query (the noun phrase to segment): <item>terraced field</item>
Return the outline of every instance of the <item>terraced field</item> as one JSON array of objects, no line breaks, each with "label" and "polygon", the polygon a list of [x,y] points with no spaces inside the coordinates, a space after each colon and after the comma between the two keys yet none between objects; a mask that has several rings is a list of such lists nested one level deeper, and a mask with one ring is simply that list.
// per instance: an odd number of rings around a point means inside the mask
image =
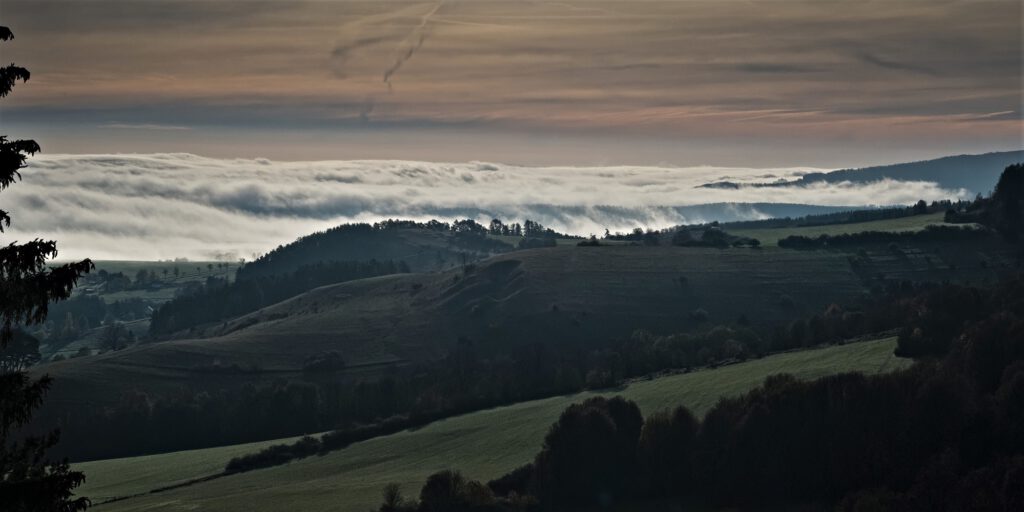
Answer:
[{"label": "terraced field", "polygon": [[[100,511],[172,511],[195,510],[238,511],[319,510],[364,512],[378,503],[382,485],[398,481],[407,494],[415,495],[427,475],[445,468],[458,468],[474,479],[492,479],[530,460],[539,447],[547,428],[567,405],[596,394],[590,392],[522,403],[449,418],[415,430],[372,439],[326,455],[301,460],[282,466],[219,478],[156,493],[149,491],[216,474],[232,456],[255,450],[268,442],[140,457],[80,463],[75,468],[86,472],[87,482],[80,492],[100,502],[117,497],[134,496],[95,507]],[[705,413],[721,396],[740,394],[759,384],[768,375],[785,372],[807,379],[848,371],[883,372],[905,367],[910,362],[892,357],[895,340],[891,338],[782,354],[724,367],[637,381],[622,389],[599,393],[606,395],[621,395],[637,402],[645,413],[684,404],[699,414]]]}]

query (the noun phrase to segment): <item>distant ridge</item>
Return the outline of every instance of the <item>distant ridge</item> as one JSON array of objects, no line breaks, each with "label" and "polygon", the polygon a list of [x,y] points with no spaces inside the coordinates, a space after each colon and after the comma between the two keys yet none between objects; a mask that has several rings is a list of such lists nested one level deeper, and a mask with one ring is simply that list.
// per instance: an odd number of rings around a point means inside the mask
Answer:
[{"label": "distant ridge", "polygon": [[886,178],[907,181],[923,181],[934,182],[947,189],[966,189],[973,193],[987,193],[993,188],[1002,170],[1011,164],[1024,162],[1024,150],[997,152],[975,155],[958,155],[929,160],[854,169],[846,169],[823,173],[810,173],[794,181],[745,184],[726,181],[703,184],[700,188],[718,188],[735,189],[747,187],[779,187],[802,186],[817,182],[826,182],[833,183],[846,181],[860,183],[876,181]]}]

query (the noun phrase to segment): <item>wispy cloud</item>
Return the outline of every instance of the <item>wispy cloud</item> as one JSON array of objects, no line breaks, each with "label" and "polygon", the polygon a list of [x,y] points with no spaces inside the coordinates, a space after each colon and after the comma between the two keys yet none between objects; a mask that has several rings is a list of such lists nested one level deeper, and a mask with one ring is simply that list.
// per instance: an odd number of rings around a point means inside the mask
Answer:
[{"label": "wispy cloud", "polygon": [[191,128],[186,126],[146,123],[108,123],[104,124],[98,125],[99,128],[112,129],[139,130],[169,130],[173,131],[188,130]]},{"label": "wispy cloud", "polygon": [[882,68],[901,71],[905,71],[922,74],[932,77],[936,77],[941,74],[934,69],[918,64],[910,62],[902,62],[885,58],[869,52],[863,52],[859,54],[859,58],[865,62]]}]

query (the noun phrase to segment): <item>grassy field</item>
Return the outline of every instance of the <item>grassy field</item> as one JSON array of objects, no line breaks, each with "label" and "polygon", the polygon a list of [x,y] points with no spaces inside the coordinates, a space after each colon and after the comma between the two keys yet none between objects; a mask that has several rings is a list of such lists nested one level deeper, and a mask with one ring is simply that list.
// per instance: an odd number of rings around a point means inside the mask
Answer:
[{"label": "grassy field", "polygon": [[823,234],[834,235],[871,231],[892,232],[906,232],[922,230],[929,225],[943,224],[944,212],[868,222],[801,227],[753,229],[726,229],[730,234],[758,239],[764,247],[775,247],[780,239],[795,235],[800,236],[815,237]]},{"label": "grassy field", "polygon": [[[207,481],[153,494],[142,494],[154,489],[217,473],[231,457],[258,448],[262,443],[76,464],[75,468],[86,472],[87,482],[79,492],[99,501],[121,496],[140,495],[95,507],[102,511],[183,510],[235,511],[320,510],[364,512],[378,503],[382,485],[398,481],[407,494],[415,495],[426,476],[441,469],[458,468],[471,478],[489,480],[529,461],[538,449],[548,427],[566,406],[596,394],[590,392],[506,406],[438,421],[420,429],[372,439],[320,457],[312,457],[281,466]],[[722,396],[739,394],[761,383],[766,376],[784,371],[808,379],[845,371],[884,372],[910,364],[891,355],[896,341],[887,339],[781,354],[730,366],[633,382],[623,389],[600,393],[607,395],[621,395],[637,402],[645,413],[684,404],[700,415],[704,413]]]}]

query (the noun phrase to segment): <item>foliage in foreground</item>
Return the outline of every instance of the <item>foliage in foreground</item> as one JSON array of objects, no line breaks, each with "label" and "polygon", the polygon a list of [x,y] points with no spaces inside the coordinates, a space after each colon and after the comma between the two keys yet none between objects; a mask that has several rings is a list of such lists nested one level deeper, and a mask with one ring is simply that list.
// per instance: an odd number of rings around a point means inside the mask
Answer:
[{"label": "foliage in foreground", "polygon": [[[57,256],[56,242],[34,240],[24,244],[11,243],[0,247],[0,346],[6,362],[0,369],[0,510],[13,512],[84,511],[89,505],[89,499],[74,496],[72,491],[84,481],[84,475],[70,470],[67,462],[53,462],[46,457],[47,451],[57,443],[59,436],[55,430],[41,436],[15,437],[16,432],[27,424],[52,382],[47,376],[33,381],[24,370],[28,361],[21,357],[8,358],[8,351],[23,351],[24,334],[16,333],[17,326],[37,324],[45,320],[49,302],[67,298],[81,274],[88,272],[93,266],[89,260],[47,268],[47,261]],[[19,179],[27,158],[41,150],[34,140],[8,140],[6,136],[0,136],[0,190],[4,190]],[[27,81],[31,74],[25,69],[12,64],[0,69],[0,97],[5,97],[12,89],[17,80]],[[0,232],[12,222],[8,212],[0,210]],[[11,40],[13,35],[7,27],[0,27],[0,41]]]}]

